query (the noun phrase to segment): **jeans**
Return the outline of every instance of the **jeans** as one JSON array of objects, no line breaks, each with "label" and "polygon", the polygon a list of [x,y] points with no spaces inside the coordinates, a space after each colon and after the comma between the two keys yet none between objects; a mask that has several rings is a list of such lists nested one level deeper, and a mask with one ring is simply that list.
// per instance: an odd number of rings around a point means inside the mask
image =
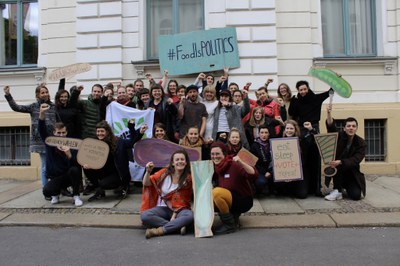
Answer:
[{"label": "jeans", "polygon": [[194,217],[192,210],[185,209],[181,210],[176,216],[175,220],[170,220],[173,214],[173,211],[167,207],[161,206],[157,206],[153,208],[145,211],[141,215],[141,219],[144,225],[150,228],[154,228],[163,227],[165,234],[168,234],[179,231],[183,226],[187,226],[193,223]]},{"label": "jeans", "polygon": [[47,184],[48,180],[46,176],[46,156],[45,152],[41,152],[43,153],[39,153],[41,164],[41,177],[42,187],[43,187]]}]

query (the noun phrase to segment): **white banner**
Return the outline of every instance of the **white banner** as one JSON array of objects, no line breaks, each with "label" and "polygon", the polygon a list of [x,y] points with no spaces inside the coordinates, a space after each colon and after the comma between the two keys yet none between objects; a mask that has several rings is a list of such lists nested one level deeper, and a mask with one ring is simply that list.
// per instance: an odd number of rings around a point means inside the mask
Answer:
[{"label": "white banner", "polygon": [[[130,119],[134,119],[135,123],[135,128],[137,129],[144,124],[148,124],[148,128],[144,134],[143,138],[151,138],[152,136],[154,120],[154,116],[155,110],[151,109],[145,110],[140,110],[130,107],[125,106],[115,102],[111,102],[107,107],[106,112],[106,120],[112,128],[115,135],[124,138],[128,138],[129,134],[128,123]],[[131,175],[131,181],[141,181],[145,171],[145,167],[141,167],[134,162],[130,162],[129,166]]]}]

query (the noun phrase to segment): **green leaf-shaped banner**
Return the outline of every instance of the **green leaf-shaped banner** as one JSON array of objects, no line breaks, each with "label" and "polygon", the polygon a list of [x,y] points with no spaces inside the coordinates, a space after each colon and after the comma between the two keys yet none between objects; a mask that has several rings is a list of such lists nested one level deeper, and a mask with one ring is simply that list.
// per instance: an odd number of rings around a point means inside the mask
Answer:
[{"label": "green leaf-shaped banner", "polygon": [[335,72],[329,69],[325,68],[317,68],[311,67],[308,73],[308,75],[317,78],[323,82],[327,84],[333,89],[334,89],[336,93],[345,98],[349,98],[352,94],[352,90],[351,86],[348,82]]}]

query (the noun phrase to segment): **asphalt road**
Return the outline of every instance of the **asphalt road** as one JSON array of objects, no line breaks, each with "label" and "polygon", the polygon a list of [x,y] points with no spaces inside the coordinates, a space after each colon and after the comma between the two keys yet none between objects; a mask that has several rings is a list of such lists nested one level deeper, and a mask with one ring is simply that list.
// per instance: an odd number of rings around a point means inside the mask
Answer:
[{"label": "asphalt road", "polygon": [[254,229],[242,230],[233,234],[203,239],[197,239],[190,235],[182,236],[176,235],[154,238],[146,241],[143,230],[95,228],[55,228],[33,227],[0,227],[0,265],[192,265],[336,265],[400,265],[400,228],[373,228],[309,229]]}]

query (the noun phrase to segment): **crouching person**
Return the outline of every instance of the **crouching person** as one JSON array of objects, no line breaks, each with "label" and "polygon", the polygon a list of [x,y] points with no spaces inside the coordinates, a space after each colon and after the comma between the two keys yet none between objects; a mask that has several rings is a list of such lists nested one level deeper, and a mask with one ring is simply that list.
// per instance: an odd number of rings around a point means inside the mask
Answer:
[{"label": "crouching person", "polygon": [[[45,146],[46,152],[46,177],[51,180],[43,187],[43,193],[45,197],[51,197],[51,204],[57,204],[59,201],[59,197],[61,190],[65,190],[67,187],[72,186],[73,192],[73,203],[78,207],[83,205],[80,195],[79,190],[82,179],[81,169],[76,160],[76,151],[65,146],[53,147],[46,144]],[[40,106],[39,123],[39,132],[43,142],[48,136],[48,130],[47,132],[48,125],[45,124],[45,112],[51,107],[45,103]],[[68,132],[65,125],[61,122],[57,122],[54,124],[53,135],[59,137],[66,137]]]},{"label": "crouching person", "polygon": [[193,223],[194,218],[190,203],[192,195],[192,181],[190,171],[190,166],[188,154],[185,150],[179,150],[172,153],[169,165],[154,174],[149,176],[154,167],[153,161],[146,164],[146,172],[143,178],[143,188],[141,213],[141,219],[144,225],[148,227],[145,234],[146,238],[165,235],[180,231],[183,236],[186,232],[186,227]]},{"label": "crouching person", "polygon": [[243,161],[237,156],[234,157],[227,155],[227,148],[224,143],[217,141],[211,145],[211,159],[214,164],[214,174],[213,179],[214,187],[212,192],[214,205],[218,211],[222,224],[221,226],[214,229],[214,234],[225,234],[235,232],[239,225],[239,216],[252,208],[253,204],[253,190],[250,184],[251,184],[258,178],[258,173],[256,169]]}]

